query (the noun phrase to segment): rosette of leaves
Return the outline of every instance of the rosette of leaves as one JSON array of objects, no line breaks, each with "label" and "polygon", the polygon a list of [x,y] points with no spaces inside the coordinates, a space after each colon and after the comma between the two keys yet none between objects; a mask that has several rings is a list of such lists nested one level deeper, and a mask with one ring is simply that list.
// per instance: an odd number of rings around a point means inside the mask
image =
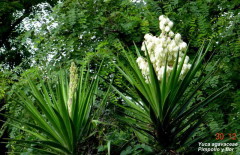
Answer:
[{"label": "rosette of leaves", "polygon": [[[180,62],[179,60],[179,53],[173,66],[173,70],[167,78],[166,69],[165,69],[162,80],[158,80],[157,74],[150,59],[149,54],[147,54],[147,59],[149,70],[149,82],[147,83],[136,61],[136,57],[123,49],[123,56],[117,58],[118,62],[115,67],[119,70],[129,83],[129,85],[125,85],[125,89],[115,86],[111,86],[122,98],[125,102],[122,104],[116,104],[124,109],[125,115],[126,116],[119,118],[133,128],[140,140],[147,143],[150,142],[154,145],[156,152],[167,153],[174,153],[184,151],[182,150],[188,151],[190,146],[200,141],[206,140],[208,137],[207,133],[203,133],[193,138],[194,133],[203,122],[204,120],[204,115],[208,112],[202,109],[229,88],[226,86],[218,89],[205,99],[197,103],[192,102],[196,94],[196,93],[201,87],[211,76],[214,72],[214,68],[218,63],[217,61],[209,73],[203,76],[199,76],[196,84],[192,87],[190,87],[191,83],[196,77],[203,65],[203,61],[210,45],[204,49],[204,45],[200,48],[192,62],[192,66],[183,78],[180,78],[180,76],[186,56],[186,51]],[[140,53],[136,47],[137,54],[141,57]],[[166,60],[165,65],[166,67],[168,65]]]},{"label": "rosette of leaves", "polygon": [[12,120],[17,122],[18,125],[11,123],[10,124],[36,137],[38,140],[31,141],[11,139],[9,139],[18,142],[15,144],[24,146],[25,143],[31,144],[33,150],[38,153],[45,154],[78,154],[79,152],[83,153],[89,150],[84,146],[88,141],[96,132],[95,130],[96,126],[94,123],[102,111],[93,110],[93,105],[98,102],[102,110],[105,102],[106,94],[101,101],[97,101],[96,102],[96,97],[98,89],[99,79],[96,73],[91,76],[90,70],[83,66],[78,73],[76,66],[73,63],[70,70],[70,79],[68,73],[64,71],[60,71],[59,75],[52,79],[43,80],[39,75],[38,80],[40,84],[40,88],[28,77],[26,77],[31,91],[30,96],[20,89],[17,93],[18,95],[18,103],[22,105],[28,112],[30,116],[34,121],[36,123],[20,122],[20,119],[12,118]]}]

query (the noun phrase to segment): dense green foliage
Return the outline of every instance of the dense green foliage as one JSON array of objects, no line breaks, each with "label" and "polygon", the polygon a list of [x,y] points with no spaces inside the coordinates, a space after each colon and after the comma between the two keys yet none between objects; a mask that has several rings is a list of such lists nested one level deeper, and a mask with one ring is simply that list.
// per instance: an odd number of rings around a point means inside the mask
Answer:
[{"label": "dense green foliage", "polygon": [[15,0],[11,1],[5,0],[1,0],[0,3],[1,8],[0,9],[0,48],[6,52],[3,52],[0,50],[1,55],[0,60],[0,61],[5,63],[5,67],[9,67],[12,68],[15,66],[20,65],[25,58],[29,57],[30,54],[28,50],[23,47],[18,46],[19,42],[15,42],[17,37],[23,32],[23,27],[22,29],[21,24],[26,17],[29,17],[34,16],[34,12],[38,10],[40,8],[36,8],[37,5],[46,2],[53,6],[58,2],[55,0],[41,0],[27,1],[23,0],[19,1]]},{"label": "dense green foliage", "polygon": [[[122,46],[134,55],[135,51],[134,42],[139,49],[145,34],[150,33],[158,36],[158,17],[163,14],[167,15],[175,24],[174,31],[180,33],[185,41],[189,44],[189,52],[190,58],[194,58],[198,50],[205,41],[213,41],[203,62],[203,67],[201,71],[197,72],[197,76],[201,73],[203,77],[207,75],[216,61],[220,59],[219,65],[216,66],[216,70],[209,80],[196,92],[191,104],[203,101],[212,93],[223,86],[228,85],[230,89],[204,108],[202,112],[209,111],[193,138],[203,133],[208,134],[211,141],[215,138],[212,132],[223,127],[222,133],[238,133],[239,128],[240,94],[240,78],[239,73],[240,57],[240,13],[239,9],[240,5],[239,0],[188,0],[172,0],[168,1],[150,0],[135,2],[128,0],[65,0],[60,3],[50,0],[21,1],[0,1],[0,18],[0,90],[1,112],[7,113],[16,118],[21,118],[20,121],[34,123],[24,109],[16,102],[16,92],[21,89],[28,95],[31,91],[27,84],[26,75],[40,88],[41,86],[36,78],[38,67],[42,72],[38,76],[43,77],[51,70],[49,77],[54,77],[63,69],[68,69],[72,60],[79,66],[89,63],[91,71],[98,69],[102,58],[104,61],[99,76],[106,80],[99,85],[100,100],[108,89],[108,81],[114,77],[113,85],[125,89],[129,86],[126,79],[120,74],[113,64],[122,53]],[[110,92],[106,108],[98,120],[104,123],[97,126],[93,141],[97,141],[97,143],[88,144],[100,153],[107,153],[110,145],[112,154],[121,152],[127,154],[152,152],[154,145],[137,138],[137,133],[118,119],[123,116],[123,110],[114,104],[126,104],[115,92]],[[5,128],[1,131],[8,131],[8,137],[21,140],[36,140],[36,138],[14,127]],[[24,147],[15,145],[13,140],[7,146],[10,152],[33,152],[26,143]],[[41,26],[36,26],[37,22],[41,22]],[[193,82],[197,81],[196,77]]]}]

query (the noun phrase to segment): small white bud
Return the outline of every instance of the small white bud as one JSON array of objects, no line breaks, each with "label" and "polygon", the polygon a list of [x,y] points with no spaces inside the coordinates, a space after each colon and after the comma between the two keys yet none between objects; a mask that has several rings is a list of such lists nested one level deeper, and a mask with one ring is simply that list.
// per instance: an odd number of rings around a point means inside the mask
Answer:
[{"label": "small white bud", "polygon": [[159,21],[160,21],[165,18],[164,15],[160,15],[162,16],[159,16]]},{"label": "small white bud", "polygon": [[170,44],[174,47],[173,48],[176,46],[177,46],[175,40],[171,40]]},{"label": "small white bud", "polygon": [[145,60],[141,61],[141,63],[139,64],[139,68],[142,70],[145,70],[146,66]]},{"label": "small white bud", "polygon": [[163,18],[160,23],[161,24],[166,25],[168,21],[167,20],[166,18]]},{"label": "small white bud", "polygon": [[151,34],[145,34],[144,39],[148,41],[149,40],[151,40],[152,36]]},{"label": "small white bud", "polygon": [[173,23],[172,21],[169,21],[168,25],[171,29],[172,28],[174,24]]},{"label": "small white bud", "polygon": [[144,61],[143,57],[138,57],[136,61],[138,63],[142,63],[140,62]]},{"label": "small white bud", "polygon": [[141,49],[143,51],[145,51],[146,50],[145,45],[148,44],[144,41],[142,44]]},{"label": "small white bud", "polygon": [[184,62],[186,65],[188,63],[189,59],[188,55],[187,57],[186,55]]},{"label": "small white bud", "polygon": [[165,25],[162,23],[160,23],[160,28],[159,26],[160,30],[165,31]]},{"label": "small white bud", "polygon": [[156,60],[154,55],[151,55],[150,58],[150,59],[153,64]]},{"label": "small white bud", "polygon": [[170,30],[169,35],[172,39],[174,37],[174,33],[171,31]]},{"label": "small white bud", "polygon": [[181,41],[181,36],[178,32],[175,36],[175,38],[174,38],[177,43],[180,39]]},{"label": "small white bud", "polygon": [[165,29],[166,32],[169,32],[170,31],[170,27],[168,26],[166,26]]},{"label": "small white bud", "polygon": [[187,44],[184,42],[183,41],[180,45],[180,49],[185,51],[187,48]]}]

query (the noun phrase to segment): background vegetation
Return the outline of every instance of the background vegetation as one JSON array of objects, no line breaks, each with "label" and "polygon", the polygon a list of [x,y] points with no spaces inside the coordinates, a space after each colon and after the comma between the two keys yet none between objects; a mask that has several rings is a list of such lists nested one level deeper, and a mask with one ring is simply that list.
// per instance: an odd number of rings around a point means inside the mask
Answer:
[{"label": "background vegetation", "polygon": [[[203,110],[211,110],[206,117],[207,118],[200,127],[195,136],[224,127],[220,132],[225,133],[239,133],[240,91],[240,58],[240,5],[239,0],[171,0],[167,1],[157,0],[148,0],[136,2],[129,0],[67,0],[60,2],[52,0],[41,0],[27,1],[22,0],[18,1],[0,1],[0,97],[1,113],[9,114],[26,122],[31,122],[29,115],[20,105],[16,104],[16,91],[21,90],[28,94],[31,90],[27,85],[28,80],[24,76],[28,77],[37,83],[37,70],[41,70],[40,78],[44,76],[51,70],[50,78],[56,76],[60,70],[68,70],[72,61],[81,66],[89,63],[92,70],[98,68],[102,59],[106,60],[100,72],[101,77],[111,80],[114,74],[114,85],[125,87],[121,84],[126,82],[113,64],[115,60],[113,56],[121,55],[122,46],[129,49],[135,53],[133,41],[140,48],[145,33],[159,34],[158,17],[163,14],[167,15],[175,24],[174,31],[181,34],[185,42],[189,43],[189,54],[192,59],[204,41],[213,40],[204,64],[211,56],[211,60],[201,73],[206,75],[217,59],[221,60],[214,74],[196,94],[194,101],[202,101],[216,89],[227,84],[232,88],[220,96]],[[121,109],[114,104],[122,104],[123,100],[113,92],[110,92],[105,110],[101,114],[101,121],[106,123],[97,126],[95,136],[97,143],[93,144],[92,150],[99,153],[106,153],[110,144],[112,153],[119,152],[130,154],[141,152],[152,152],[152,146],[141,142],[132,131],[133,130],[117,119],[122,115]],[[14,127],[2,123],[1,137],[25,140],[34,140],[35,137]],[[10,152],[32,152],[28,145],[22,146],[13,145],[15,141],[11,141],[5,145],[1,145],[1,149]],[[100,96],[107,90],[108,86],[102,81],[100,85]],[[210,134],[208,139],[214,139],[215,135]],[[7,119],[0,116],[3,121]]]}]

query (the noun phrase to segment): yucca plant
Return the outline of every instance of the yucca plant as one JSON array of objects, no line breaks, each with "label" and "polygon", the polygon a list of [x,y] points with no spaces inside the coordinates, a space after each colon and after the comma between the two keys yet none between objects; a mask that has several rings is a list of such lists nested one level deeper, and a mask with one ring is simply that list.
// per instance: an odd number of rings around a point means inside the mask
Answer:
[{"label": "yucca plant", "polygon": [[[36,82],[33,82],[30,78],[26,77],[32,94],[28,97],[23,91],[19,90],[18,95],[18,103],[22,105],[28,112],[34,123],[22,122],[18,125],[10,124],[36,137],[39,140],[31,141],[19,140],[11,139],[17,142],[18,145],[22,145],[25,143],[30,143],[33,149],[41,154],[76,154],[80,152],[84,154],[84,146],[80,146],[86,142],[94,133],[94,129],[93,122],[100,112],[96,110],[94,114],[92,108],[96,101],[96,96],[98,89],[99,77],[98,79],[97,73],[90,77],[90,70],[83,66],[78,73],[76,66],[72,63],[70,70],[70,79],[68,73],[64,71],[60,71],[57,81],[44,80],[39,77],[37,78],[40,84],[40,88],[37,87]],[[107,91],[105,96],[99,104],[104,106],[107,93]],[[14,118],[9,118],[14,121],[19,122],[19,120]]]},{"label": "yucca plant", "polygon": [[[146,59],[141,54],[136,46],[136,52],[140,58],[138,59],[133,55],[123,49],[123,56],[117,59],[116,68],[119,70],[129,83],[129,85],[125,85],[123,89],[117,86],[111,86],[122,98],[126,102],[123,105],[117,104],[125,110],[125,117],[121,117],[120,119],[132,127],[141,140],[147,142],[146,139],[153,141],[156,145],[155,149],[161,152],[177,152],[181,151],[195,143],[206,138],[207,134],[198,135],[198,137],[194,139],[192,137],[197,129],[202,123],[207,112],[201,109],[206,106],[227,89],[227,86],[220,88],[202,101],[197,103],[193,103],[192,100],[199,89],[211,76],[215,72],[214,67],[218,64],[217,62],[211,71],[206,76],[200,76],[196,85],[189,90],[190,86],[203,64],[204,57],[206,54],[210,45],[210,43],[206,49],[202,46],[197,53],[196,56],[191,65],[187,64],[186,45],[180,41],[179,50],[174,51],[175,46],[168,51],[175,52],[169,62],[170,53],[165,52],[164,57],[161,57],[161,53],[159,54],[154,53],[160,49],[160,52],[164,52],[158,45],[162,38],[166,34],[166,30],[159,38],[148,35],[145,36],[145,41],[142,48],[145,51]],[[162,69],[155,63],[163,63]],[[167,37],[174,38],[170,31]],[[175,39],[179,39],[179,34],[175,34]],[[167,48],[172,45],[164,45],[163,48]],[[160,55],[158,59],[154,58],[154,55]],[[160,60],[162,62],[157,62],[160,58],[165,58]],[[152,40],[151,44],[148,40]],[[152,49],[154,45],[155,49]],[[152,42],[157,42],[156,44]]]}]

